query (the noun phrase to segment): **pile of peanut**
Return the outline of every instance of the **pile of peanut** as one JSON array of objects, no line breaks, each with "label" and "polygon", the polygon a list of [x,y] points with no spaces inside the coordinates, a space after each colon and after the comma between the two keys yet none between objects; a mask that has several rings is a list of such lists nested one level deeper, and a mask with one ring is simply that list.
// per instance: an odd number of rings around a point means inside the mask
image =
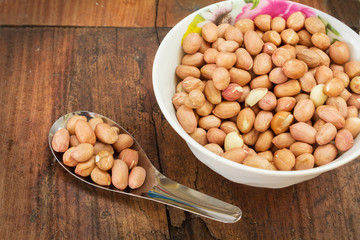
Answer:
[{"label": "pile of peanut", "polygon": [[190,33],[184,38],[182,47],[185,53],[175,73],[180,79],[172,100],[179,123],[192,138],[209,150],[227,159],[249,166],[272,170],[303,170],[326,164],[334,160],[338,155],[352,147],[354,139],[360,131],[360,120],[357,115],[360,104],[360,61],[350,61],[350,53],[347,43],[340,41],[331,42],[327,35],[324,23],[317,17],[306,18],[302,12],[295,12],[286,19],[279,17],[273,18],[269,15],[258,15],[254,20],[242,19],[236,22],[234,26],[226,23],[217,26],[210,21],[202,27],[201,37],[198,33]]},{"label": "pile of peanut", "polygon": [[[141,187],[145,181],[146,173],[145,169],[137,165],[139,160],[139,152],[131,148],[133,144],[133,138],[127,134],[120,134],[120,129],[103,122],[102,118],[98,117],[92,118],[88,122],[86,116],[73,116],[68,121],[66,127],[59,130],[54,134],[52,142],[52,148],[57,152],[63,152],[62,160],[64,165],[71,167],[75,167],[74,172],[78,175],[84,177],[90,176],[93,182],[99,185],[106,186],[112,185],[118,189],[123,190],[129,186],[132,190]],[[114,155],[118,155],[118,159],[114,159]]]}]

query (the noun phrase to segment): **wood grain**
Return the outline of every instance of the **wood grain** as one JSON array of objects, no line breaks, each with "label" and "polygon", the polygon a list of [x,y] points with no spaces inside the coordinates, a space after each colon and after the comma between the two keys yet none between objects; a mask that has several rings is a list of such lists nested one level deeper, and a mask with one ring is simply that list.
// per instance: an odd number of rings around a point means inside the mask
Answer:
[{"label": "wood grain", "polygon": [[[0,239],[117,239],[126,236],[131,236],[137,239],[147,238],[168,239],[169,235],[165,207],[161,204],[95,189],[74,179],[52,160],[47,141],[48,132],[53,122],[62,115],[70,111],[84,109],[101,113],[117,121],[134,134],[157,167],[156,137],[151,112],[155,100],[151,90],[151,67],[157,44],[156,35],[154,29],[78,28],[50,28],[0,28],[0,34],[1,98],[0,129],[3,134],[0,149]],[[146,47],[142,37],[147,39]]]},{"label": "wood grain", "polygon": [[156,0],[146,0],[142,1],[130,0],[125,1],[111,0],[50,0],[52,1],[44,0],[29,1],[27,0],[0,0],[0,25],[38,25],[77,26],[107,26],[130,27],[153,27],[155,22],[156,10]]}]

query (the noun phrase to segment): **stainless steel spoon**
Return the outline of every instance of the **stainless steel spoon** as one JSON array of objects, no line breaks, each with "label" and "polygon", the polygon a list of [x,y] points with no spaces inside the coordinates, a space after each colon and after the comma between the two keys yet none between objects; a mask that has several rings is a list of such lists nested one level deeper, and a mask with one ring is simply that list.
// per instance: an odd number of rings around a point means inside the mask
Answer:
[{"label": "stainless steel spoon", "polygon": [[84,116],[88,119],[96,117],[101,117],[105,123],[107,123],[112,126],[117,126],[122,133],[126,133],[130,135],[125,129],[115,122],[99,114],[85,111],[79,111],[75,112],[69,113],[59,118],[53,125],[50,130],[48,138],[50,148],[57,162],[74,177],[90,185],[106,190],[120,193],[151,200],[165,204],[187,211],[221,222],[229,223],[233,223],[237,221],[241,218],[242,214],[241,210],[237,207],[199,192],[175,182],[161,174],[152,164],[136,140],[134,138],[134,144],[132,148],[139,151],[139,161],[138,165],[143,167],[147,173],[145,182],[142,187],[134,190],[128,188],[124,191],[121,191],[112,186],[108,187],[101,186],[96,184],[91,181],[90,177],[86,178],[79,176],[74,173],[74,169],[66,166],[62,162],[62,153],[58,153],[53,150],[51,144],[52,139],[56,131],[62,128],[65,128],[68,120],[72,117],[78,115]]}]

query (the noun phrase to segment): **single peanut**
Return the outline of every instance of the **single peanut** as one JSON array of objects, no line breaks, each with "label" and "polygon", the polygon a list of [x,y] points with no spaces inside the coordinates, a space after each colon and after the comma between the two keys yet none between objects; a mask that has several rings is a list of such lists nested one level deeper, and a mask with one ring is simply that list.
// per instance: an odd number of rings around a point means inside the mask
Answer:
[{"label": "single peanut", "polygon": [[139,155],[138,151],[131,149],[125,149],[121,151],[119,155],[119,158],[124,161],[127,165],[129,169],[131,169],[136,166],[137,166],[139,159]]},{"label": "single peanut", "polygon": [[266,132],[260,133],[257,141],[255,145],[255,149],[258,153],[259,152],[265,151],[271,148],[272,144],[272,140],[274,137],[274,135],[272,131],[271,130],[267,130]]},{"label": "single peanut", "polygon": [[69,147],[71,148],[67,149],[63,155],[62,159],[64,164],[65,165],[70,167],[74,167],[79,163],[71,157],[72,151],[76,148],[74,147]]},{"label": "single peanut", "polygon": [[264,53],[261,53],[255,57],[254,60],[253,70],[255,74],[260,75],[266,74],[269,73],[272,68],[272,63],[271,58],[268,54]]},{"label": "single peanut", "polygon": [[347,119],[346,118],[344,129],[346,129],[350,131],[354,139],[359,133],[360,131],[360,119],[357,117],[352,117]]},{"label": "single peanut", "polygon": [[223,52],[219,52],[216,56],[215,60],[217,68],[218,67],[223,67],[227,69],[229,69],[235,65],[237,58],[235,53]]},{"label": "single peanut", "polygon": [[201,52],[197,52],[193,54],[188,54],[184,56],[183,57],[181,63],[183,65],[185,65],[197,67],[201,67],[204,63],[204,54],[200,53]]},{"label": "single peanut", "polygon": [[285,148],[289,148],[294,142],[295,144],[295,139],[292,137],[290,133],[286,132],[278,135],[273,138],[272,143],[279,149]]},{"label": "single peanut", "polygon": [[311,154],[313,151],[313,147],[311,145],[304,142],[296,142],[292,144],[289,149],[295,156],[296,157],[303,154],[307,153]]},{"label": "single peanut", "polygon": [[317,113],[320,118],[326,122],[328,122],[332,123],[335,127],[339,129],[345,126],[345,119],[335,107],[326,105],[322,105],[324,106],[319,106],[316,110]]},{"label": "single peanut", "polygon": [[99,185],[106,186],[110,186],[111,182],[111,177],[109,173],[98,168],[99,167],[94,167],[90,175],[92,180],[93,181],[97,184]]},{"label": "single peanut", "polygon": [[204,92],[207,100],[211,103],[214,104],[218,104],[220,103],[222,99],[220,90],[218,90],[215,86],[213,81],[212,80],[208,80],[206,83]]},{"label": "single peanut", "polygon": [[74,149],[71,153],[70,157],[78,162],[84,162],[88,160],[93,156],[94,152],[94,146],[88,143],[82,143],[75,147]]},{"label": "single peanut", "polygon": [[206,100],[204,95],[200,90],[196,89],[194,89],[186,96],[184,101],[184,105],[189,108],[195,109],[199,108],[203,106]]},{"label": "single peanut", "polygon": [[337,129],[336,128],[333,124],[329,123],[325,123],[318,131],[316,135],[316,142],[320,145],[324,145],[330,143],[335,137],[337,133]]},{"label": "single peanut", "polygon": [[311,34],[318,33],[318,32],[323,33],[325,33],[325,26],[323,22],[317,17],[310,17],[305,19],[305,27],[307,31]]},{"label": "single peanut", "polygon": [[321,166],[329,163],[335,159],[337,155],[338,152],[336,148],[333,144],[325,144],[327,145],[322,145],[317,147],[314,152],[314,157],[315,163],[317,166]]},{"label": "single peanut", "polygon": [[335,71],[339,71],[345,73],[345,71],[344,66],[337,64],[331,63],[333,64],[330,64],[329,68],[330,66],[330,68],[333,72]]},{"label": "single peanut", "polygon": [[101,151],[96,155],[95,160],[96,166],[102,170],[106,171],[111,169],[113,165],[114,161],[113,155],[110,152],[106,151]]},{"label": "single peanut", "polygon": [[90,125],[87,122],[83,121],[77,121],[75,127],[75,132],[76,136],[80,143],[89,143],[93,145],[95,144],[96,140],[96,136]]},{"label": "single peanut", "polygon": [[281,17],[276,17],[271,20],[271,30],[273,30],[279,33],[283,31],[285,29],[286,25],[286,20]]},{"label": "single peanut", "polygon": [[351,79],[357,76],[360,76],[360,61],[349,61],[345,65],[344,64],[345,72],[349,77]]},{"label": "single peanut", "polygon": [[189,93],[193,90],[197,89],[201,91],[203,91],[205,87],[205,85],[200,79],[189,76],[190,77],[186,77],[182,82],[181,81],[183,89],[188,93]]},{"label": "single peanut", "polygon": [[117,152],[121,152],[123,149],[130,148],[133,144],[133,139],[130,135],[126,134],[121,134],[118,136],[118,140],[113,144],[113,146]]},{"label": "single peanut", "polygon": [[308,69],[306,63],[301,60],[295,59],[290,59],[286,61],[285,62],[282,67],[282,70],[286,76],[292,79],[298,79],[302,77]]},{"label": "single peanut", "polygon": [[311,36],[309,32],[307,30],[303,29],[298,32],[297,33],[299,37],[299,41],[298,44],[308,47],[312,47],[313,45],[311,41]]},{"label": "single peanut", "polygon": [[229,23],[221,23],[223,24],[219,24],[217,27],[218,33],[218,38],[223,38],[226,30],[230,25]]},{"label": "single peanut", "polygon": [[277,136],[279,134],[287,131],[290,125],[293,121],[294,120],[294,116],[289,112],[284,111],[280,111],[276,113],[271,121],[271,128]]},{"label": "single peanut", "polygon": [[230,81],[231,83],[235,83],[243,87],[244,86],[250,82],[251,78],[251,76],[249,72],[245,70],[232,67],[229,71],[230,77]]},{"label": "single peanut", "polygon": [[344,86],[343,81],[336,78],[332,78],[325,83],[323,91],[326,95],[330,97],[334,97],[339,96],[344,89]]},{"label": "single peanut", "polygon": [[290,52],[283,48],[277,48],[273,53],[271,57],[274,64],[275,65],[279,67],[283,66],[283,65],[287,60],[291,59],[291,57]]},{"label": "single peanut", "polygon": [[305,153],[296,157],[295,162],[295,170],[301,170],[312,169],[314,166],[315,160],[313,155],[309,153]]},{"label": "single peanut", "polygon": [[112,154],[114,154],[114,149],[112,145],[102,143],[97,141],[94,145],[94,155],[96,155],[100,152],[103,151],[107,151]]},{"label": "single peanut", "polygon": [[276,97],[280,98],[283,97],[288,97],[295,96],[300,93],[301,89],[300,85],[298,80],[289,80],[284,83],[276,85],[273,90],[274,93]]},{"label": "single peanut", "polygon": [[257,141],[259,136],[259,132],[257,131],[253,128],[250,132],[247,133],[242,135],[244,143],[250,146],[256,145],[255,144]]},{"label": "single peanut", "polygon": [[214,108],[214,104],[211,103],[205,99],[205,100],[204,104],[200,107],[196,109],[196,113],[200,116],[208,116],[212,112]]},{"label": "single peanut", "polygon": [[245,106],[249,106],[251,107],[255,105],[257,103],[267,94],[268,90],[267,88],[258,88],[251,90],[247,95],[245,101]]},{"label": "single peanut", "polygon": [[254,155],[249,155],[243,162],[244,165],[253,167],[262,169],[271,170],[276,170],[275,166],[272,164],[266,159],[262,157]]},{"label": "single peanut", "polygon": [[299,41],[299,37],[297,33],[292,29],[284,29],[280,34],[282,40],[285,44],[296,45]]},{"label": "single peanut", "polygon": [[330,57],[333,61],[334,62],[338,64],[344,64],[349,61],[350,57],[350,52],[347,43],[340,41],[335,41],[329,48],[329,53]]},{"label": "single peanut", "polygon": [[235,101],[224,101],[218,104],[217,104],[212,112],[214,115],[222,119],[225,119],[230,118],[235,116],[240,112],[240,108],[241,108],[239,103]]},{"label": "single peanut", "polygon": [[234,148],[240,148],[242,147],[244,143],[242,138],[239,133],[235,132],[231,132],[227,134],[226,135],[224,142],[224,146],[225,152],[226,152]]},{"label": "single peanut", "polygon": [[292,111],[295,106],[296,102],[296,99],[293,97],[282,97],[277,100],[277,104],[275,110],[277,112],[281,111],[285,111],[289,112]]},{"label": "single peanut", "polygon": [[273,120],[273,116],[272,112],[268,111],[260,111],[256,116],[254,123],[254,129],[259,132],[264,132],[269,129],[271,122],[272,118]]},{"label": "single peanut", "polygon": [[360,94],[360,76],[355,76],[357,77],[352,78],[350,82],[350,88],[354,93],[359,94]]},{"label": "single peanut", "polygon": [[311,40],[315,47],[317,47],[322,50],[324,51],[329,48],[331,44],[330,39],[325,33],[314,33],[311,38]]},{"label": "single peanut", "polygon": [[294,30],[294,31],[298,31],[302,29],[304,27],[305,21],[305,15],[301,12],[299,11],[294,13],[289,16],[286,22],[287,28],[290,28]]},{"label": "single peanut", "polygon": [[267,54],[271,56],[276,49],[277,49],[276,45],[270,42],[266,42],[268,43],[264,43],[262,52]]},{"label": "single peanut", "polygon": [[299,77],[299,81],[301,89],[301,90],[308,93],[311,92],[312,88],[316,86],[316,82],[314,77],[310,72],[306,72],[300,79]]},{"label": "single peanut", "polygon": [[96,118],[91,118],[88,123],[89,123],[89,124],[93,130],[94,131],[95,131],[96,125],[100,123],[103,123],[103,119],[100,117],[94,117]]},{"label": "single peanut", "polygon": [[316,133],[317,133],[315,129],[311,126],[306,123],[302,122],[298,122],[290,126],[290,133],[293,138],[298,141],[301,141],[306,143],[313,144],[315,143]]},{"label": "single peanut", "polygon": [[273,163],[273,155],[272,151],[268,150],[266,151],[265,151],[257,153],[258,156],[266,159],[271,163]]},{"label": "single peanut", "polygon": [[70,145],[71,147],[75,147],[79,145],[80,143],[76,136],[77,135],[71,135],[70,138]]},{"label": "single peanut", "polygon": [[197,52],[200,48],[202,40],[199,34],[195,33],[190,33],[184,38],[183,43],[183,49],[185,53],[192,54]]},{"label": "single peanut", "polygon": [[254,123],[255,117],[255,115],[251,108],[247,107],[240,111],[237,117],[237,126],[242,133],[248,133],[252,128]]},{"label": "single peanut", "polygon": [[334,106],[341,114],[344,118],[347,118],[348,116],[348,108],[346,102],[343,98],[339,97],[331,97],[327,99],[326,104],[332,106]]},{"label": "single peanut", "polygon": [[213,143],[208,143],[210,144],[206,144],[204,147],[210,151],[220,156],[224,153],[223,148],[218,145],[219,144]]},{"label": "single peanut", "polygon": [[218,90],[222,90],[226,89],[230,82],[230,76],[229,72],[226,68],[222,67],[218,67],[214,70],[213,75],[213,81],[214,85]]},{"label": "single peanut", "polygon": [[247,31],[250,30],[254,31],[255,30],[255,26],[253,21],[251,19],[247,18],[242,18],[244,19],[240,19],[235,23],[235,27],[239,29],[243,34]]},{"label": "single peanut", "polygon": [[67,123],[66,128],[69,132],[70,135],[74,135],[75,133],[75,126],[77,121],[80,120],[84,121],[86,122],[87,120],[85,116],[74,116],[70,118]]},{"label": "single peanut", "polygon": [[183,105],[188,94],[185,92],[177,92],[173,95],[172,100],[172,102],[175,108],[176,109],[177,109],[182,105]]},{"label": "single peanut", "polygon": [[111,144],[115,143],[118,139],[118,135],[116,131],[114,131],[109,124],[105,123],[100,123],[96,125],[95,132],[96,137],[102,142],[107,144]]},{"label": "single peanut", "polygon": [[229,150],[228,150],[224,153],[221,156],[225,158],[234,162],[241,163],[243,163],[244,160],[248,155],[249,154],[248,151],[247,151],[241,147],[236,147]]},{"label": "single peanut", "polygon": [[285,171],[288,171],[292,169],[295,165],[295,157],[293,153],[289,150],[285,148],[284,149],[278,150],[274,153],[273,161],[277,169]]},{"label": "single peanut", "polygon": [[[243,41],[243,35],[241,31],[235,27],[231,25],[230,26],[229,25],[225,31],[224,35],[225,39],[229,41],[231,40],[236,42],[240,45],[242,45]],[[221,51],[220,47],[219,50]]]},{"label": "single peanut", "polygon": [[204,128],[202,129],[209,130],[211,128],[216,128],[220,127],[221,123],[221,119],[217,117],[214,115],[207,115],[209,116],[201,117],[199,120],[199,127]]},{"label": "single peanut", "polygon": [[345,72],[337,70],[332,70],[333,72],[333,77],[339,79],[343,82],[345,88],[348,87],[348,86],[350,82],[350,80],[348,76]]},{"label": "single peanut", "polygon": [[235,83],[230,83],[227,87],[227,88],[222,91],[222,96],[225,100],[230,101],[234,101],[240,98],[243,93],[243,88],[239,85]]},{"label": "single peanut", "polygon": [[283,72],[281,67],[277,67],[272,69],[269,74],[269,78],[270,82],[277,84],[280,84],[285,82],[289,79],[288,78]]},{"label": "single peanut", "polygon": [[229,41],[225,41],[220,44],[219,43],[218,49],[223,52],[228,52],[232,53],[236,51],[235,50],[239,48],[239,43],[235,41],[231,40],[227,40]]},{"label": "single peanut", "polygon": [[129,175],[129,171],[128,166],[123,160],[116,159],[114,162],[113,166],[111,170],[112,174],[112,179],[111,181],[114,186],[118,189],[123,190],[128,186]]},{"label": "single peanut", "polygon": [[335,144],[336,148],[340,151],[346,151],[348,150],[353,146],[354,142],[353,136],[351,132],[347,129],[342,129],[338,131],[335,138]]},{"label": "single peanut", "polygon": [[207,22],[202,28],[202,36],[206,41],[210,43],[215,42],[218,37],[218,33],[217,26],[212,22]]},{"label": "single peanut", "polygon": [[252,80],[251,80],[250,84],[250,88],[252,89],[259,88],[264,88],[271,89],[273,85],[270,81],[268,75],[265,74],[257,77]]},{"label": "single peanut", "polygon": [[314,51],[310,49],[302,49],[296,52],[298,53],[296,54],[297,58],[305,62],[309,68],[313,68],[318,66],[321,64],[321,60],[322,60],[319,54],[318,54]]},{"label": "single peanut", "polygon": [[179,107],[176,113],[177,118],[180,124],[187,133],[191,133],[194,132],[197,126],[197,121],[194,113],[192,109],[187,107],[184,105],[183,105]]},{"label": "single peanut", "polygon": [[190,76],[196,78],[200,78],[200,71],[197,67],[184,65],[179,65],[178,67],[177,65],[176,72],[175,70],[177,76],[182,79],[186,79],[185,78]]},{"label": "single peanut", "polygon": [[129,175],[128,184],[131,189],[136,189],[142,186],[145,181],[146,176],[146,172],[145,169],[139,166],[137,166],[132,169]]},{"label": "single peanut", "polygon": [[57,152],[64,152],[69,148],[70,138],[69,132],[67,129],[63,128],[55,132],[55,133],[52,140],[52,148]]},{"label": "single peanut", "polygon": [[325,94],[323,90],[324,88],[324,84],[319,84],[312,88],[310,95],[310,98],[313,102],[316,107],[321,106],[323,104],[324,104],[328,97]]},{"label": "single peanut", "polygon": [[312,100],[308,99],[300,99],[295,106],[294,111],[294,113],[293,113],[296,120],[300,122],[305,122],[309,121],[312,117],[315,111],[315,106]]},{"label": "single peanut", "polygon": [[355,94],[354,93],[350,94],[350,95],[347,101],[347,105],[350,106],[354,106],[358,109],[360,109],[360,96],[359,94]]},{"label": "single peanut", "polygon": [[95,162],[95,158],[93,155],[88,161],[77,164],[75,169],[74,172],[78,175],[84,177],[89,177],[92,171],[96,166]]},{"label": "single peanut", "polygon": [[215,61],[216,59],[216,55],[217,55],[219,51],[217,49],[213,48],[208,48],[204,53],[204,59],[206,63],[213,64],[217,61]]},{"label": "single peanut", "polygon": [[204,129],[200,128],[196,128],[196,130],[192,133],[190,135],[193,139],[201,145],[203,146],[207,144],[208,144],[207,136],[206,135],[206,131]]},{"label": "single peanut", "polygon": [[257,15],[254,19],[254,22],[257,28],[258,28],[262,31],[265,32],[270,30],[271,16],[267,14],[259,14],[261,15]]},{"label": "single peanut", "polygon": [[254,56],[259,54],[261,52],[264,42],[256,32],[251,30],[248,30],[244,35],[244,40],[245,48],[248,52],[249,53]]},{"label": "single peanut", "polygon": [[207,49],[211,47],[210,44],[211,43],[206,42],[202,37],[201,39],[201,45],[199,51],[199,52],[204,54],[204,53]]},{"label": "single peanut", "polygon": [[354,106],[348,106],[347,109],[348,109],[348,113],[347,118],[349,118],[358,117],[359,115],[358,109]]},{"label": "single peanut", "polygon": [[253,66],[253,60],[250,54],[246,49],[242,48],[238,48],[235,52],[237,58],[235,66],[238,68],[245,70],[250,70]]},{"label": "single peanut", "polygon": [[262,38],[262,39],[265,43],[269,43],[269,42],[274,44],[275,46],[279,46],[281,43],[281,37],[279,33],[275,31],[269,31],[265,32]]},{"label": "single peanut", "polygon": [[231,132],[235,132],[239,133],[239,131],[235,123],[231,121],[225,121],[221,123],[220,128],[222,130],[227,134]]}]

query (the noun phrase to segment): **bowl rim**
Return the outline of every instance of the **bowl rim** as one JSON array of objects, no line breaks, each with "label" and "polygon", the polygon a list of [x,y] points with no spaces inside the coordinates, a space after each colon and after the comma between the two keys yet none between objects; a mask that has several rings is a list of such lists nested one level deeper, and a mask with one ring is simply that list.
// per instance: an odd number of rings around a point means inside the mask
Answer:
[{"label": "bowl rim", "polygon": [[[190,136],[182,127],[178,127],[176,122],[169,117],[170,112],[167,111],[164,102],[159,101],[160,91],[156,86],[156,81],[159,77],[156,69],[160,68],[159,60],[162,47],[172,36],[177,34],[178,29],[182,27],[183,23],[194,17],[199,13],[215,5],[221,5],[227,3],[223,1],[224,2],[219,2],[208,5],[186,16],[173,27],[166,35],[160,44],[157,51],[153,62],[152,75],[153,88],[156,99],[162,113],[173,129],[189,144],[198,151],[207,155],[219,163],[227,165],[228,167],[235,168],[249,172],[267,176],[288,177],[300,177],[320,174],[332,170],[356,159],[360,154],[360,148],[357,156],[353,156],[354,153],[339,161],[336,159],[329,163],[324,165],[315,167],[311,169],[301,170],[294,170],[286,171],[276,170],[276,171],[257,168],[248,166],[231,161],[216,154],[205,148],[193,139]],[[357,36],[357,37],[360,44],[360,36],[353,30],[344,23],[328,14],[322,11],[301,3],[293,2],[291,3],[294,4],[309,8],[315,12],[317,16],[324,15],[326,20],[344,26],[346,30],[351,32]],[[232,0],[232,2],[242,1],[244,0]],[[202,162],[202,160],[198,159]]]}]

